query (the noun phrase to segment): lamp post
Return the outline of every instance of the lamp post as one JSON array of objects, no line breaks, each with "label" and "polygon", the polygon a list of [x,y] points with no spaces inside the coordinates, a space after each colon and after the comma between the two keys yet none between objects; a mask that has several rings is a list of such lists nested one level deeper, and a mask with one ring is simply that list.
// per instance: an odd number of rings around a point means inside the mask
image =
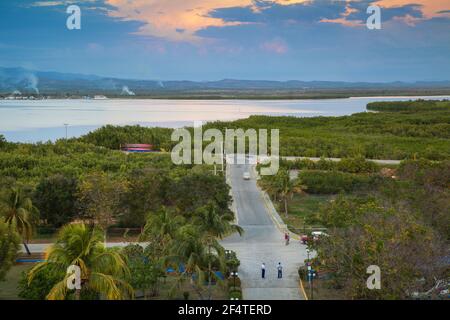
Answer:
[{"label": "lamp post", "polygon": [[[238,275],[238,272],[237,271],[233,271],[232,273],[231,271],[231,275],[233,278],[233,290],[235,290],[236,286],[236,279]],[[234,300],[239,300],[239,298],[234,298],[232,297],[229,299]]]},{"label": "lamp post", "polygon": [[233,277],[233,287],[236,287],[236,279],[238,275],[238,272],[231,272],[231,274]]},{"label": "lamp post", "polygon": [[313,280],[316,276],[316,274],[315,270],[313,270],[311,266],[308,266],[308,277],[310,289],[310,292],[311,300],[313,300]]},{"label": "lamp post", "polygon": [[306,234],[306,223],[305,225],[306,221],[305,217],[303,217],[303,218],[303,233]]}]

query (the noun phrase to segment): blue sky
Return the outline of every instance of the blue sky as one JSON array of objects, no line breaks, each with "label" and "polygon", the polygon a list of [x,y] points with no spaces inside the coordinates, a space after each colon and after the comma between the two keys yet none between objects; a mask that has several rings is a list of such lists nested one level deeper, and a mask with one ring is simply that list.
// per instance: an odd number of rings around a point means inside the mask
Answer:
[{"label": "blue sky", "polygon": [[[246,79],[290,80],[391,81],[450,80],[450,1],[446,0],[272,0],[91,0],[77,1],[59,0],[47,1],[25,0],[0,1],[0,66],[7,67],[19,66],[36,70],[83,73],[125,78],[171,80],[217,80],[227,78]],[[79,5],[82,11],[82,29],[69,31],[66,27],[66,8],[71,4]],[[382,30],[369,30],[364,23],[369,15],[365,11],[372,4],[380,5],[382,18]]]}]

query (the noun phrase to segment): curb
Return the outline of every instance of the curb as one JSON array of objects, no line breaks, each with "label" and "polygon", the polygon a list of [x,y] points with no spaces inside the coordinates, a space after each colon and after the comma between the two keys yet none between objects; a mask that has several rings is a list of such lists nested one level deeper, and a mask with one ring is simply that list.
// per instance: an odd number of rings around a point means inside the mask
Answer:
[{"label": "curb", "polygon": [[[257,185],[257,187],[260,193],[260,195],[263,201],[267,211],[270,217],[278,229],[283,233],[284,233],[288,232],[292,239],[299,240],[301,240],[301,236],[289,230],[287,226],[283,221],[276,209],[267,193],[263,190]],[[256,166],[253,166],[253,170],[256,177],[260,176],[256,170]]]},{"label": "curb", "polygon": [[237,210],[235,202],[233,197],[233,193],[230,176],[229,175],[229,166],[227,163],[225,171],[226,169],[225,176],[227,185],[230,187],[229,195],[231,196],[232,202],[229,208],[234,214],[234,224],[239,225],[239,219]]},{"label": "curb", "polygon": [[299,280],[299,282],[300,292],[302,293],[305,299],[305,300],[309,300],[309,299],[305,291],[302,281],[301,277]]}]

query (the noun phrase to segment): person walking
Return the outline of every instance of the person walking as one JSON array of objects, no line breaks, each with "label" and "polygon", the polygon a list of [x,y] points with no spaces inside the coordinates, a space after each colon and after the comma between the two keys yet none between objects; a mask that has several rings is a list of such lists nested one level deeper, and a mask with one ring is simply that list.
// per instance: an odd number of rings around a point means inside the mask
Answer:
[{"label": "person walking", "polygon": [[281,279],[282,277],[282,272],[283,268],[281,264],[281,262],[279,262],[277,266],[278,275],[278,279]]},{"label": "person walking", "polygon": [[262,263],[261,268],[261,273],[262,279],[265,279],[265,274],[266,270],[265,263]]}]

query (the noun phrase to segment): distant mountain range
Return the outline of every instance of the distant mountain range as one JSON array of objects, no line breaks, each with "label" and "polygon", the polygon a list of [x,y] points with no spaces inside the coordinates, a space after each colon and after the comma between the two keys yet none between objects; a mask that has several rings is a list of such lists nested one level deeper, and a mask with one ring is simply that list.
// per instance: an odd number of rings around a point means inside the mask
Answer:
[{"label": "distant mountain range", "polygon": [[284,81],[252,80],[246,80],[226,79],[218,81],[174,81],[140,80],[112,78],[89,75],[66,73],[34,71],[21,68],[0,68],[0,94],[7,95],[12,93],[58,95],[68,94],[77,95],[103,94],[116,96],[125,95],[143,95],[179,93],[231,92],[229,91],[244,92],[271,91],[276,92],[301,92],[327,91],[378,90],[436,90],[441,89],[450,90],[450,81],[391,82],[386,83],[352,82],[320,81],[300,81],[296,80]]}]

